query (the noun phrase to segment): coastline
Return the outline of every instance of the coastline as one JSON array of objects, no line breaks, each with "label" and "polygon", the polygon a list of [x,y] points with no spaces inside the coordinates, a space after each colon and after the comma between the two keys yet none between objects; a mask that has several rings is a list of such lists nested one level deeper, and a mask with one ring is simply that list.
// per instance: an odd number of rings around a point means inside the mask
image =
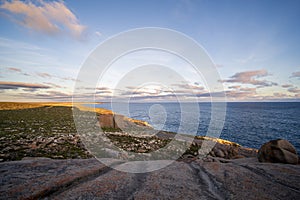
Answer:
[{"label": "coastline", "polygon": [[[72,103],[68,102],[25,103],[7,102],[2,102],[0,105],[0,112],[11,112],[2,117],[4,119],[9,115],[11,121],[7,120],[7,124],[2,124],[1,149],[0,158],[2,161],[11,160],[19,160],[25,157],[48,157],[56,159],[79,158],[89,158],[93,156],[86,150],[77,133],[74,125],[72,113]],[[93,109],[83,105],[85,103],[76,103],[75,107],[82,112],[96,112],[103,130],[111,138],[121,137],[122,141],[118,145],[125,150],[133,152],[146,153],[156,149],[164,147],[167,144],[175,137],[176,133],[155,130],[147,123],[142,121],[129,118],[116,114],[109,110],[98,108],[94,111]],[[257,149],[245,148],[236,143],[226,140],[215,138],[211,138],[203,136],[195,136],[194,141],[181,158],[197,157],[203,141],[210,141],[217,145],[209,152],[209,156],[225,158],[229,159],[247,157],[255,157],[257,153]],[[126,130],[127,126],[136,128],[140,132],[136,135],[131,135],[121,130]],[[128,138],[133,139],[140,144],[132,148],[132,144],[127,142]],[[49,122],[49,118],[56,118],[57,122],[51,125]],[[116,127],[116,120],[126,127]],[[64,130],[66,125],[71,126],[70,130]],[[62,120],[66,121],[66,124],[60,124]],[[193,136],[180,134],[185,137],[191,137]],[[142,139],[143,135],[149,139]],[[153,145],[156,141],[160,145]],[[37,119],[35,115],[41,116]],[[158,133],[154,136],[150,134]],[[155,141],[150,145],[150,141]],[[43,119],[46,115],[48,118]],[[14,128],[9,127],[14,125]],[[10,132],[14,133],[11,136]],[[26,115],[27,119],[24,118]]]},{"label": "coastline", "polygon": [[[16,156],[0,160],[1,175],[0,180],[0,199],[49,199],[131,199],[154,199],[158,197],[164,199],[273,199],[298,199],[300,192],[300,164],[296,165],[276,163],[262,163],[257,160],[257,149],[245,148],[235,143],[225,140],[196,136],[190,148],[178,159],[174,160],[167,166],[152,172],[144,173],[130,173],[116,170],[115,167],[128,167],[126,161],[130,161],[129,156],[123,160],[124,156],[111,151],[106,152],[112,160],[111,165],[105,165],[86,152],[77,134],[72,120],[72,108],[67,104],[56,104],[49,103],[41,105],[32,104],[28,107],[15,104],[16,109],[0,109],[0,114],[6,118],[1,125],[1,130],[5,130],[8,138],[4,138],[3,131],[0,138],[1,146],[5,142],[9,145],[4,148]],[[150,137],[146,135],[138,137],[113,128],[107,128],[104,134],[117,146],[127,151],[143,155],[164,146],[175,137],[176,133],[161,131],[157,132],[155,136]],[[216,143],[214,147],[206,156],[196,155],[204,141]],[[47,134],[47,127],[44,120],[53,128],[51,134]],[[109,116],[113,113],[105,111],[101,113]],[[66,129],[66,125],[71,125],[72,129]],[[163,163],[169,160],[158,160]],[[4,127],[10,125],[10,130]],[[21,130],[24,134],[17,133]]]}]

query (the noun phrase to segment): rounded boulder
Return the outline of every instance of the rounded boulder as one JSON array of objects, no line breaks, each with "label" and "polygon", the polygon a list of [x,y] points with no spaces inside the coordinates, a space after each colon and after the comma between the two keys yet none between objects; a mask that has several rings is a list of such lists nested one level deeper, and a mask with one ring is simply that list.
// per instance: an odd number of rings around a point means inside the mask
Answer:
[{"label": "rounded boulder", "polygon": [[279,163],[294,164],[298,164],[298,157],[297,152],[295,148],[289,141],[282,139],[278,139],[276,140],[272,140],[262,145],[258,152],[258,159],[260,162]]}]

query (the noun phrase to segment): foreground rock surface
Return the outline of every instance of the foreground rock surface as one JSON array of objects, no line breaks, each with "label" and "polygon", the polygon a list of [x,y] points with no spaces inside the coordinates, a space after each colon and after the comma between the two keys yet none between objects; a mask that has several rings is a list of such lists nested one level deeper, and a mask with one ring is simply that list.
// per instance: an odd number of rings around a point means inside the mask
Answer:
[{"label": "foreground rock surface", "polygon": [[[265,163],[259,163],[256,158],[245,158],[232,160],[228,160],[220,158],[212,158],[209,163],[205,159],[189,160],[182,162],[176,161],[164,168],[150,173],[140,173],[134,174],[117,171],[102,164],[98,161],[94,159],[55,160],[42,158],[32,158],[24,160],[0,163],[0,169],[1,173],[0,182],[0,199],[117,199],[299,199],[300,195],[300,165],[277,164]],[[113,166],[122,165],[122,163],[114,162]]]},{"label": "foreground rock surface", "polygon": [[295,148],[291,143],[286,140],[282,139],[278,139],[276,140],[272,140],[262,145],[258,152],[258,160],[261,162],[280,163],[294,164],[298,164],[298,156]]}]

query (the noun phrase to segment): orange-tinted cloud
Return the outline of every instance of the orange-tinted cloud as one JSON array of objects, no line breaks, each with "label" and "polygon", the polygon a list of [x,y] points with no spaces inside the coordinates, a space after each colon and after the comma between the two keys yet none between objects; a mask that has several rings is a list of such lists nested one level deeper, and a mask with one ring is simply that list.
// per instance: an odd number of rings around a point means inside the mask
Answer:
[{"label": "orange-tinted cloud", "polygon": [[85,29],[85,26],[81,25],[79,21],[72,11],[70,11],[62,1],[46,2],[42,0],[38,1],[37,4],[33,4],[32,1],[6,1],[0,6],[2,9],[10,12],[9,16],[11,20],[28,28],[37,31],[49,34],[57,33],[66,30],[74,36],[78,38],[80,37]]}]

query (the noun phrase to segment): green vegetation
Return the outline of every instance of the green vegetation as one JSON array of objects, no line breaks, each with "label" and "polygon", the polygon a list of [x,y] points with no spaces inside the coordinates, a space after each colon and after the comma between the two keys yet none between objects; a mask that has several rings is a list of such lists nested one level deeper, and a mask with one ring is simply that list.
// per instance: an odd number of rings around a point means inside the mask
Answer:
[{"label": "green vegetation", "polygon": [[18,160],[26,156],[35,157],[44,156],[42,157],[59,158],[86,158],[91,157],[84,148],[76,132],[76,128],[73,119],[71,107],[56,106],[58,107],[44,107],[16,110],[0,110],[0,150],[1,148],[0,159],[5,160]]}]

